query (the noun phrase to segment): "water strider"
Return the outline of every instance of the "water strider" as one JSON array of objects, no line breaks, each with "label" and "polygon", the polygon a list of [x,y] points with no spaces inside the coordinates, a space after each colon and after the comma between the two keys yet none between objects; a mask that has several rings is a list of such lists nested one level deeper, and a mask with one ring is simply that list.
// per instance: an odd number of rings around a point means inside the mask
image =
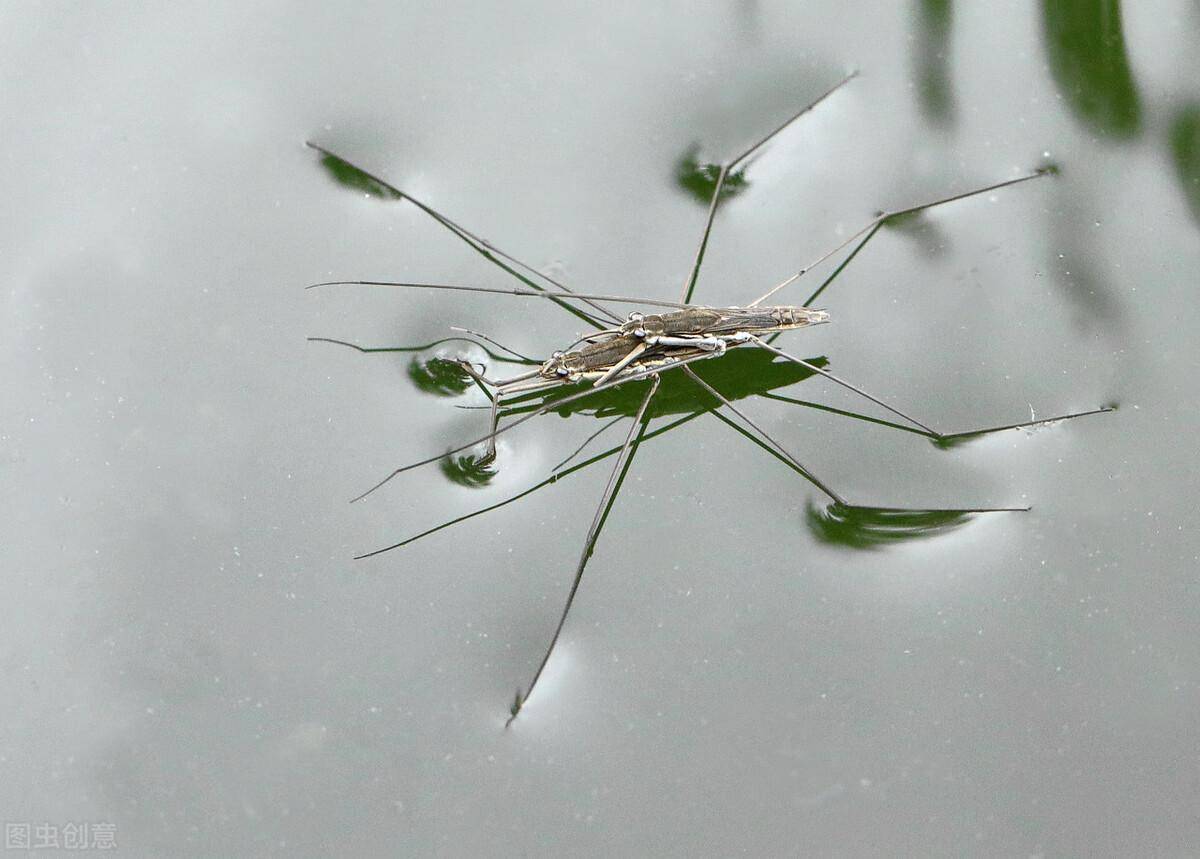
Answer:
[{"label": "water strider", "polygon": [[[512,502],[590,464],[615,455],[613,466],[586,534],[567,598],[552,637],[528,685],[517,692],[507,725],[515,718],[535,689],[559,639],[589,559],[639,444],[703,413],[712,413],[808,480],[832,501],[830,520],[874,522],[887,528],[915,522],[934,527],[962,520],[974,513],[1025,511],[1028,507],[929,509],[854,505],[821,479],[733,403],[734,396],[702,377],[693,363],[730,360],[732,350],[755,349],[767,354],[772,367],[781,359],[809,374],[819,374],[888,410],[903,423],[893,423],[844,412],[850,416],[923,435],[944,447],[966,437],[1043,424],[1109,411],[1109,407],[947,434],[825,369],[820,359],[805,360],[779,348],[773,342],[779,334],[830,321],[828,312],[810,306],[888,220],[1052,174],[1048,168],[900,210],[879,213],[841,243],[744,306],[710,307],[691,303],[725,183],[741,163],[856,76],[852,73],[718,170],[701,239],[678,301],[576,292],[488,242],[426,204],[312,142],[335,178],[397,201],[408,200],[482,256],[522,282],[524,288],[502,289],[475,286],[374,280],[330,281],[311,286],[354,285],[496,293],[553,301],[595,329],[542,361],[531,359],[474,332],[462,332],[494,344],[514,358],[491,355],[499,361],[532,365],[531,369],[505,379],[492,379],[465,360],[458,365],[491,398],[491,427],[487,434],[444,452],[397,468],[353,501],[363,499],[403,472],[485,444],[487,449],[477,464],[487,464],[495,455],[495,437],[541,415],[594,400],[604,392],[642,380],[648,383],[635,408],[624,412],[633,419],[622,444],[565,471],[559,470],[612,422],[599,429],[546,480],[513,497],[358,557],[363,558],[391,551],[444,528]],[[664,380],[682,375],[713,400],[713,408],[697,410],[670,425],[648,433],[651,406]],[[767,305],[763,303],[857,240],[857,245],[830,276],[801,305]],[[573,387],[581,389],[529,405],[527,397]],[[622,318],[609,304],[635,304],[656,312],[635,311]],[[501,414],[512,410],[522,415],[501,425]],[[717,412],[720,407],[730,411],[740,424]]]}]

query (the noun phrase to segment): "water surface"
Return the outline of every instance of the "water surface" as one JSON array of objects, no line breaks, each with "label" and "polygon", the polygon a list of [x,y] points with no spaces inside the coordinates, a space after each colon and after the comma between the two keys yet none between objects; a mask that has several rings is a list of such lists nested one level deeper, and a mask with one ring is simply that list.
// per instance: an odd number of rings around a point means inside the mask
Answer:
[{"label": "water surface", "polygon": [[[1114,2],[984,4],[666,4],[648,12],[541,4],[433,5],[9,8],[2,33],[4,337],[4,630],[1,818],[29,824],[110,821],[129,855],[384,855],[426,853],[1176,854],[1195,845],[1196,649],[1195,273],[1200,267],[1197,6],[1187,2],[1120,7]],[[551,633],[613,456],[590,463],[512,503],[365,562],[350,559],[535,487],[606,420],[621,419],[566,468],[608,451],[624,436],[635,393],[548,415],[502,437],[494,474],[453,480],[437,466],[405,474],[357,505],[345,503],[398,466],[472,439],[486,423],[483,397],[428,359],[488,356],[449,338],[464,325],[538,358],[578,336],[585,324],[552,304],[510,297],[301,287],[318,279],[389,278],[519,286],[412,206],[336,181],[304,140],[315,140],[436,206],[491,241],[577,288],[670,299],[679,295],[701,233],[712,170],[854,68],[862,75],[747,163],[720,207],[695,300],[715,304],[749,301],[884,211],[1055,165],[1059,173],[883,228],[819,298],[834,322],[779,342],[950,432],[1117,403],[1117,413],[939,447],[834,385],[748,353],[708,369],[752,418],[848,500],[877,507],[1033,506],[1023,515],[855,518],[715,415],[694,390],[665,391],[612,509],[555,658],[519,720],[502,730],[514,690],[527,682]],[[315,337],[415,351],[360,352]]]}]

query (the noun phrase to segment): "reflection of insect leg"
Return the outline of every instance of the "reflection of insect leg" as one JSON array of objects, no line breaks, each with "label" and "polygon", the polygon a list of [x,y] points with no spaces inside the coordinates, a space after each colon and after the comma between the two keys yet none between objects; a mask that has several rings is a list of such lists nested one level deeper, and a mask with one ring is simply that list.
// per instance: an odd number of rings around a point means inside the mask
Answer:
[{"label": "reflection of insect leg", "polygon": [[764,137],[730,161],[722,164],[710,202],[704,231],[689,275],[683,286],[681,301],[689,304],[696,284],[722,191],[729,174],[740,163],[753,154],[794,122],[801,116],[811,110],[856,76],[858,72],[853,72],[792,116]]},{"label": "reflection of insect leg", "polygon": [[557,643],[581,581],[584,570],[593,550],[611,503],[631,461],[635,435],[640,436],[646,429],[645,415],[650,402],[660,384],[660,377],[655,374],[639,408],[615,463],[589,528],[566,602],[548,647],[525,693],[518,689],[507,725],[515,718],[534,689]]},{"label": "reflection of insect leg", "polygon": [[1004,430],[1045,424],[1068,419],[1112,411],[1110,406],[1030,421],[975,429],[949,434],[942,433],[858,387],[842,379],[825,369],[785,352],[755,336],[750,335],[750,342],[783,358],[820,374],[840,385],[872,401],[920,428],[936,441],[944,441],[955,438],[980,435]]}]

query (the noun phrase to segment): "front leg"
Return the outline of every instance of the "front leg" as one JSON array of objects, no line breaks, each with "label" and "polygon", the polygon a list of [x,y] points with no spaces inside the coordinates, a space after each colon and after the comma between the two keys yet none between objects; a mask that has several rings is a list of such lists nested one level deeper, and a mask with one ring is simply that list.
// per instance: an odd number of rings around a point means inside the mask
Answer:
[{"label": "front leg", "polygon": [[650,346],[690,348],[706,352],[715,352],[719,354],[724,352],[727,344],[726,339],[718,336],[672,336],[659,335],[646,337],[644,342]]}]

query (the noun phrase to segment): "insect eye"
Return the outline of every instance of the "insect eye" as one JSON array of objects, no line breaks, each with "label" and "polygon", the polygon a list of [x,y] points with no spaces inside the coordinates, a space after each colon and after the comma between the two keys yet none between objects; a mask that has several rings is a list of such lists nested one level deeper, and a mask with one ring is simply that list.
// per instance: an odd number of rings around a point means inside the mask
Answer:
[{"label": "insect eye", "polygon": [[632,323],[641,323],[644,319],[644,315],[639,312],[635,311],[630,313],[628,317],[628,321]]}]

